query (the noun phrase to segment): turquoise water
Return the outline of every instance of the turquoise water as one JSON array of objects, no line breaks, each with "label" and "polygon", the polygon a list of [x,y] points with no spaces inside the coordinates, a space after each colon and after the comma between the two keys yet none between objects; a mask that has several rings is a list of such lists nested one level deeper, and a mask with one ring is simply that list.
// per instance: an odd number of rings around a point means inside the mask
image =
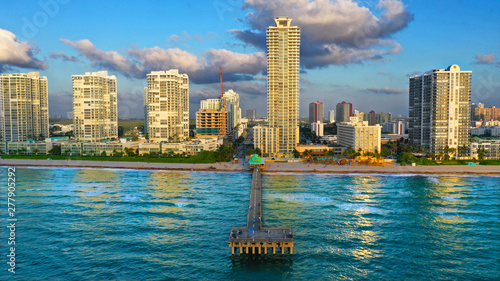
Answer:
[{"label": "turquoise water", "polygon": [[16,174],[16,274],[8,273],[7,256],[7,168],[0,166],[0,178],[4,179],[0,200],[0,217],[2,228],[0,239],[0,280],[88,280],[326,280],[330,279],[365,280],[381,279],[388,280],[483,280],[500,279],[500,177],[476,176],[332,175],[320,174],[263,174],[263,220],[265,226],[288,226],[294,230],[295,246],[293,257],[241,258],[238,254],[233,258],[227,242],[230,227],[245,225],[251,180],[251,173],[185,172],[167,172],[123,170],[65,169],[38,169],[18,168]]}]

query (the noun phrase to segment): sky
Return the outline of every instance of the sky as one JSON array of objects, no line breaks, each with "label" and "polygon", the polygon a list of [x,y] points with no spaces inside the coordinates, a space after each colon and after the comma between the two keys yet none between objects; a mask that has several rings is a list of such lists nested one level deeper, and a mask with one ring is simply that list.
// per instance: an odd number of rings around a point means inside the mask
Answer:
[{"label": "sky", "polygon": [[224,89],[232,89],[240,94],[243,116],[246,109],[255,108],[258,116],[267,116],[266,67],[266,27],[274,25],[274,17],[287,16],[292,19],[292,24],[301,27],[300,116],[307,116],[309,102],[322,101],[325,105],[325,114],[341,101],[352,102],[354,109],[367,112],[372,110],[406,116],[408,112],[408,78],[413,75],[457,64],[464,70],[472,71],[472,102],[482,102],[487,107],[500,106],[500,1],[480,0],[264,0],[106,1],[45,0],[33,1],[0,1],[0,73],[23,73],[37,71],[48,78],[50,115],[63,115],[72,110],[71,75],[94,71],[105,70],[118,78],[118,96],[119,118],[143,118],[143,89],[146,85],[146,74],[152,71],[176,69],[190,77],[190,117],[194,118],[201,99],[220,97],[219,66],[223,69]]}]

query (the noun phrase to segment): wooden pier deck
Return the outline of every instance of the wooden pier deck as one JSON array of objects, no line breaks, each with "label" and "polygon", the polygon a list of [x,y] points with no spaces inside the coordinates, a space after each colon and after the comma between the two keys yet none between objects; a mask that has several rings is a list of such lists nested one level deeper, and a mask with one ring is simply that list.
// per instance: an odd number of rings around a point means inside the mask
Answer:
[{"label": "wooden pier deck", "polygon": [[286,247],[292,255],[294,245],[293,238],[293,234],[290,228],[264,228],[262,225],[262,218],[263,218],[261,201],[262,197],[261,182],[261,174],[258,167],[254,169],[252,183],[249,208],[248,210],[247,223],[247,227],[232,227],[229,239],[229,245],[232,249],[232,254],[234,254],[239,247],[239,253],[254,254],[268,254],[268,249],[272,249],[274,255],[278,249],[284,255]]}]

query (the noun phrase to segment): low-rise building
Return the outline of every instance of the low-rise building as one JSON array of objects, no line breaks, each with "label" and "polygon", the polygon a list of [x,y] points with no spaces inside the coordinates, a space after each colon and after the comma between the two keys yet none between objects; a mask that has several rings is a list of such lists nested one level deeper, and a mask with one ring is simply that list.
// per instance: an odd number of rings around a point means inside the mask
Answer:
[{"label": "low-rise building", "polygon": [[381,126],[379,125],[369,126],[367,121],[360,122],[355,120],[355,118],[351,118],[351,122],[344,122],[337,125],[338,131],[338,145],[345,147],[351,147],[356,150],[356,151],[360,149],[364,152],[370,152],[381,151]]},{"label": "low-rise building", "polygon": [[153,153],[160,153],[161,151],[161,144],[159,143],[140,143],[139,145],[139,149],[138,154],[141,155]]},{"label": "low-rise building", "polygon": [[181,154],[185,153],[185,155],[190,156],[195,155],[203,151],[215,151],[221,146],[223,142],[222,138],[201,138],[196,140],[185,141],[174,143],[169,142],[153,143],[141,143],[139,146],[139,155],[142,155],[151,153],[174,154]]},{"label": "low-rise building", "polygon": [[302,144],[298,144],[300,145],[297,145],[296,149],[302,156],[306,150],[307,150],[310,155],[313,156],[326,156],[329,151],[333,151],[334,155],[338,155],[342,154],[345,149],[345,147],[337,146],[332,146],[317,144],[312,144],[308,145]]},{"label": "low-rise building", "polygon": [[45,142],[35,141],[31,141],[27,140],[29,141],[15,142],[8,142],[6,143],[5,152],[7,154],[23,154],[30,155],[47,154],[48,150],[50,150],[51,149],[47,149],[47,143]]},{"label": "low-rise building", "polygon": [[479,157],[478,151],[483,148],[485,152],[484,156],[486,160],[491,160],[495,159],[496,160],[500,159],[500,140],[480,140],[482,141],[472,142],[470,145],[470,157],[473,158],[478,159]]},{"label": "low-rise building", "polygon": [[254,147],[260,149],[264,155],[269,156],[274,156],[277,152],[277,132],[280,128],[272,128],[268,126],[259,126],[254,126],[253,135]]}]

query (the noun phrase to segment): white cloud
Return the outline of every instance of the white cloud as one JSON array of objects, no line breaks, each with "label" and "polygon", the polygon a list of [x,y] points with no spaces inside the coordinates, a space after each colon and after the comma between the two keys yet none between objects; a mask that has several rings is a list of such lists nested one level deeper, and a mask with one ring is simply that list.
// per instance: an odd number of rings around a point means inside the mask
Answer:
[{"label": "white cloud", "polygon": [[219,81],[219,67],[222,67],[225,81],[253,80],[255,75],[262,74],[266,69],[266,57],[264,53],[260,52],[249,54],[239,53],[223,49],[211,49],[199,56],[184,50],[177,48],[164,49],[157,46],[150,48],[141,49],[133,47],[125,51],[126,56],[116,51],[104,51],[95,47],[91,41],[87,39],[76,41],[71,41],[67,39],[61,39],[62,42],[76,49],[91,62],[92,65],[99,66],[113,71],[117,71],[128,77],[132,77],[142,79],[146,77],[147,73],[159,70],[178,69],[182,73],[186,73],[194,83],[207,83]]},{"label": "white cloud", "polygon": [[45,62],[41,61],[34,56],[34,52],[38,50],[33,50],[33,46],[32,46],[26,42],[19,41],[15,34],[7,30],[0,28],[0,73],[7,69],[11,68],[13,66],[22,68],[41,69],[47,69],[49,65]]},{"label": "white cloud", "polygon": [[125,57],[116,51],[104,51],[100,49],[97,49],[91,41],[87,39],[76,41],[71,41],[67,39],[59,39],[64,43],[74,48],[79,51],[81,55],[85,56],[91,63],[93,65],[103,67],[109,69],[118,71],[129,77],[135,77],[142,74],[144,71]]},{"label": "white cloud", "polygon": [[50,58],[61,59],[64,61],[81,62],[82,62],[81,60],[74,56],[72,56],[68,55],[63,52],[55,53],[57,52],[51,52],[50,57]]},{"label": "white cloud", "polygon": [[476,55],[475,60],[476,58],[476,63],[483,64],[494,64],[494,63],[497,59],[497,58],[494,54],[490,53],[489,53],[482,55],[480,54]]}]

